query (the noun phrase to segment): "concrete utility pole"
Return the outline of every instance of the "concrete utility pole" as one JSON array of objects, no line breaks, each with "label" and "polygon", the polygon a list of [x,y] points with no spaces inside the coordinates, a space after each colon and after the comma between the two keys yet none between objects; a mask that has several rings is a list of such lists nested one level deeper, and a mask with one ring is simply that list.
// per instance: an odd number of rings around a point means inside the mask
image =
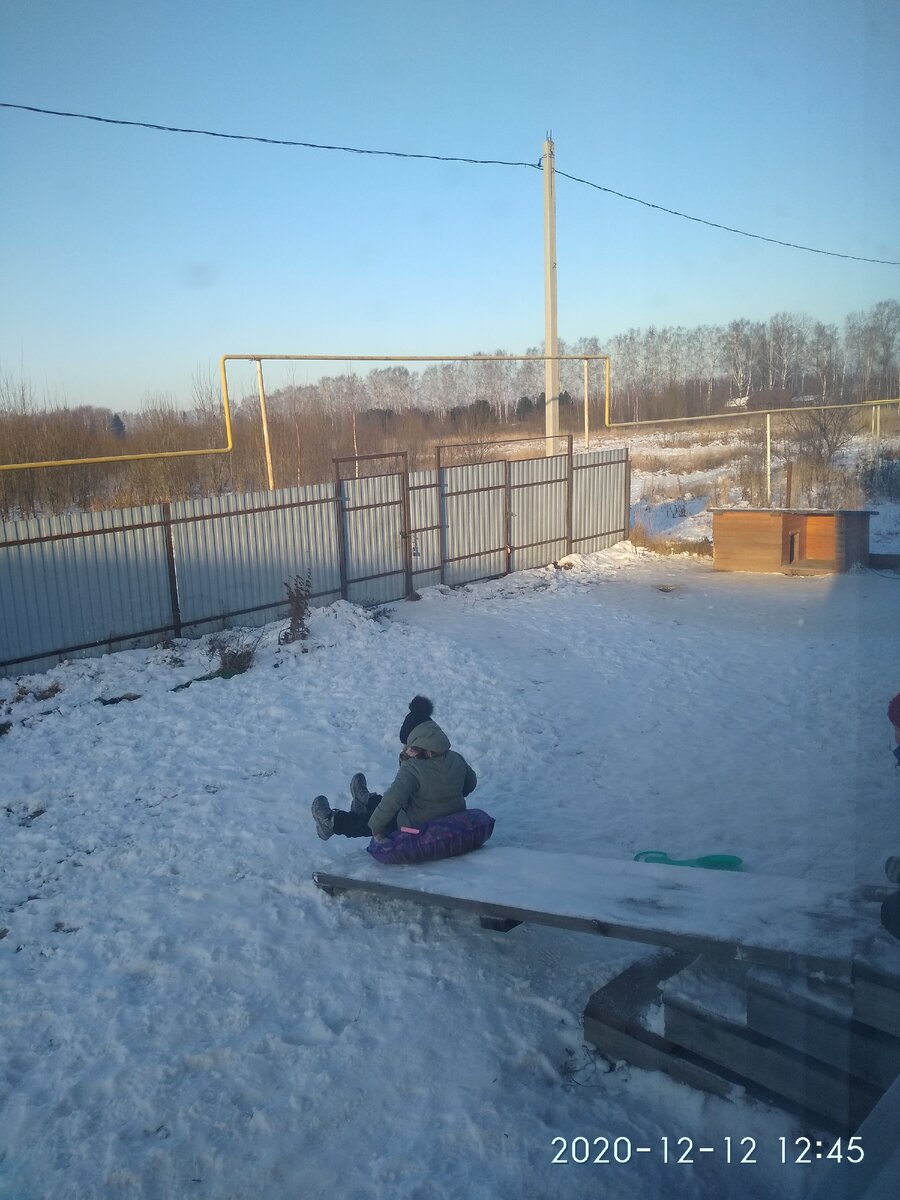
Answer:
[{"label": "concrete utility pole", "polygon": [[559,374],[557,316],[556,216],[554,144],[549,133],[544,142],[542,161],[544,181],[544,279],[545,301],[545,354],[554,358],[545,360],[545,451],[548,456],[553,455],[557,449],[554,439],[559,435]]}]

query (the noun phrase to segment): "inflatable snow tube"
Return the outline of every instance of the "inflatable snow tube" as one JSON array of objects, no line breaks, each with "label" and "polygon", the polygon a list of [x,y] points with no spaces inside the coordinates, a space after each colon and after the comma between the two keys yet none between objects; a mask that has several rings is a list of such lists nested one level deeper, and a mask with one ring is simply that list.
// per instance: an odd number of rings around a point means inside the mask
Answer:
[{"label": "inflatable snow tube", "polygon": [[398,831],[382,842],[371,840],[366,849],[381,864],[416,864],[465,854],[482,846],[492,834],[495,820],[481,809],[467,809],[449,816],[425,823],[416,832],[406,829]]}]

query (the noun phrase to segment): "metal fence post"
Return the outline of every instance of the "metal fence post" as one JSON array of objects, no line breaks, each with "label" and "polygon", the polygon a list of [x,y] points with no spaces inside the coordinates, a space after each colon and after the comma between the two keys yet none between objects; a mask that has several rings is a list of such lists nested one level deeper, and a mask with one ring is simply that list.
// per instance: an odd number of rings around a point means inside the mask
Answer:
[{"label": "metal fence post", "polygon": [[566,539],[566,554],[571,556],[573,545],[573,508],[574,474],[573,451],[573,436],[570,432],[567,436],[567,488],[565,541]]},{"label": "metal fence post", "polygon": [[402,518],[404,527],[401,533],[403,545],[406,592],[408,598],[413,595],[412,533],[412,522],[410,496],[409,463],[408,452],[404,451],[402,455],[401,491],[402,499]]},{"label": "metal fence post", "polygon": [[504,484],[505,518],[504,522],[506,549],[506,575],[510,574],[512,570],[511,562],[512,550],[512,515],[511,478],[511,460],[505,459]]},{"label": "metal fence post", "polygon": [[170,599],[172,614],[172,622],[174,637],[180,638],[182,634],[182,628],[172,526],[171,507],[170,502],[164,502],[162,506],[163,518],[163,530],[167,564]]},{"label": "metal fence post", "polygon": [[446,539],[446,509],[443,484],[444,472],[441,460],[441,443],[436,446],[437,493],[438,497],[439,554],[440,580],[441,585],[445,585]]},{"label": "metal fence post", "polygon": [[335,503],[334,507],[336,516],[339,566],[340,578],[340,594],[343,601],[348,599],[348,577],[347,566],[346,537],[344,525],[344,500],[342,482],[340,475],[340,464],[336,459],[335,464]]}]

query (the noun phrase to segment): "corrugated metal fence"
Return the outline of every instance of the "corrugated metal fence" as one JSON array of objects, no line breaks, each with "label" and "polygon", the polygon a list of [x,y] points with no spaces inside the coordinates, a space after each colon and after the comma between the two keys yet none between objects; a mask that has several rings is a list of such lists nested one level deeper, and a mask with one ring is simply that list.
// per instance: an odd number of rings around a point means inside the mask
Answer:
[{"label": "corrugated metal fence", "polygon": [[572,552],[588,553],[609,547],[628,536],[628,457],[625,449],[568,454],[517,461],[492,461],[409,473],[404,454],[394,472],[303,487],[118,510],[0,523],[0,675],[38,672],[67,657],[148,644],[166,637],[195,636],[230,623],[263,624],[287,614],[285,583],[310,571],[313,601],[324,605],[340,598],[363,604],[381,604],[408,596],[415,588],[441,583],[456,585],[545,564]]}]

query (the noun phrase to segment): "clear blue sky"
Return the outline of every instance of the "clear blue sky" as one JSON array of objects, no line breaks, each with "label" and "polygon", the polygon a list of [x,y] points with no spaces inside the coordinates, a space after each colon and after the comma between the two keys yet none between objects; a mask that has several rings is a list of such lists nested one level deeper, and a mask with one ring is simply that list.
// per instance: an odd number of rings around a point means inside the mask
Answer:
[{"label": "clear blue sky", "polygon": [[[780,239],[867,257],[900,260],[900,152],[898,148],[900,5],[892,0],[557,0],[346,0],[242,1],[6,0],[0,11],[0,101],[222,132],[419,153],[538,162],[546,130],[554,134],[558,169],[669,208]],[[539,170],[383,158],[172,134],[0,109],[0,371],[28,378],[42,397],[131,409],[157,392],[188,402],[192,374],[214,368],[221,353],[420,353],[521,352],[543,340],[542,178]],[[632,326],[713,323],[789,310],[840,323],[847,313],[900,294],[900,269],[807,254],[704,227],[559,178],[557,196],[560,337],[609,337]]]}]

